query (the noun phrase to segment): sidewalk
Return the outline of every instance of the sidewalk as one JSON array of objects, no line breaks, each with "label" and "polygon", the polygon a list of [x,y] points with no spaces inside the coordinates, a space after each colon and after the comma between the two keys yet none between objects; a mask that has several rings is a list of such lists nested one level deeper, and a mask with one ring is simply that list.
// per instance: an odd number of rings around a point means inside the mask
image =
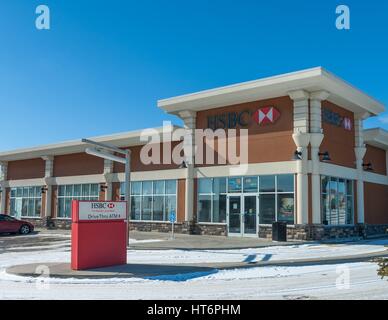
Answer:
[{"label": "sidewalk", "polygon": [[131,231],[129,235],[131,239],[141,242],[130,241],[128,248],[132,249],[141,250],[161,250],[170,249],[193,250],[241,249],[248,248],[258,248],[274,246],[283,246],[307,243],[302,241],[276,242],[271,240],[256,238],[258,237],[235,237],[217,236],[197,235],[175,234],[174,239],[171,239],[171,234],[167,233],[147,232]]}]

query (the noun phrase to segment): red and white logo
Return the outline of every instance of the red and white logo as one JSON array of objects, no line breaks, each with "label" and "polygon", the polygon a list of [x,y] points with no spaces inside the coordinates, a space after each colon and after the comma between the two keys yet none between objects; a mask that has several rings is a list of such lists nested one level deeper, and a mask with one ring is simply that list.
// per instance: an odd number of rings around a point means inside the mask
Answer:
[{"label": "red and white logo", "polygon": [[280,113],[276,108],[272,107],[265,107],[256,111],[253,116],[255,121],[258,125],[273,124],[280,118]]},{"label": "red and white logo", "polygon": [[351,131],[352,129],[352,122],[350,118],[345,117],[343,120],[343,126],[345,130]]},{"label": "red and white logo", "polygon": [[109,203],[108,206],[109,209],[113,209],[115,206],[115,204],[113,203]]}]

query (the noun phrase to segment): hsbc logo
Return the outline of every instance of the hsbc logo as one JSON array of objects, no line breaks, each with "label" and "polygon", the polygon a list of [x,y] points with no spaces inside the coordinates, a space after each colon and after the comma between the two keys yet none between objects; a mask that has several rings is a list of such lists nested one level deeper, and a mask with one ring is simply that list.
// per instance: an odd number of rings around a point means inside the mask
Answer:
[{"label": "hsbc logo", "polygon": [[260,126],[273,124],[277,122],[281,115],[281,114],[277,108],[269,106],[258,109],[254,111],[246,110],[239,112],[233,112],[225,113],[217,115],[208,116],[208,128],[215,130],[220,129],[234,129],[238,127],[241,128],[247,128],[251,126],[253,122]]},{"label": "hsbc logo", "polygon": [[114,203],[100,202],[92,202],[91,204],[91,208],[94,209],[113,209],[115,208],[115,204]]},{"label": "hsbc logo", "polygon": [[345,130],[351,131],[352,129],[353,128],[351,119],[345,117],[343,120],[343,126]]},{"label": "hsbc logo", "polygon": [[332,125],[339,127],[341,127],[348,131],[352,131],[353,127],[353,123],[351,118],[342,116],[338,113],[334,112],[329,109],[326,108],[322,109],[322,115],[323,121]]},{"label": "hsbc logo", "polygon": [[274,124],[280,117],[280,113],[276,108],[272,107],[265,107],[256,111],[253,116],[255,122],[259,125]]}]

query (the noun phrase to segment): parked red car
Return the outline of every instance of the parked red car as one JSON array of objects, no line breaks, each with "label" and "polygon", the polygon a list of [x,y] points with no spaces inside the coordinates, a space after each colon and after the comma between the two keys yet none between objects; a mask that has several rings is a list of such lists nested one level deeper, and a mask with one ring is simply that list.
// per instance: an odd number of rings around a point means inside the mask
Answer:
[{"label": "parked red car", "polygon": [[0,233],[19,233],[23,235],[29,234],[30,233],[34,230],[34,226],[30,223],[26,221],[18,220],[8,215],[6,215],[0,214]]}]

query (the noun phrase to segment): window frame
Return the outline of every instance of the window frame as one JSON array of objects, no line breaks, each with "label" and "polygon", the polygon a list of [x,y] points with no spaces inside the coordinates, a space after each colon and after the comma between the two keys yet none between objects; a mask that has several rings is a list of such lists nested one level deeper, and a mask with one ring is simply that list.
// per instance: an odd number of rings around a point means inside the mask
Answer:
[{"label": "window frame", "polygon": [[[13,210],[14,209],[12,203],[16,204],[16,199],[20,199],[22,202],[22,209],[20,218],[29,218],[36,219],[41,218],[42,214],[42,190],[43,186],[21,186],[15,187],[10,188],[9,199],[9,207],[10,205],[9,212],[11,217],[15,217]],[[27,201],[27,215],[23,215],[23,204]],[[32,215],[29,215],[30,208],[29,204],[31,200],[33,203]],[[36,207],[37,200],[40,204],[40,209],[38,214],[36,214],[37,206]],[[24,190],[27,189],[27,196],[24,195]],[[31,195],[32,192],[32,197]]]},{"label": "window frame", "polygon": [[[321,175],[320,186],[321,215],[321,221],[324,226],[331,227],[350,227],[355,225],[355,198],[354,194],[355,184],[355,180],[340,177]],[[331,189],[331,185],[332,179],[335,179],[336,185],[337,185],[336,190],[336,194],[338,194],[339,186],[339,181],[342,180],[344,181],[345,189],[344,195],[345,201],[345,217],[347,220],[348,210],[348,199],[351,198],[351,219],[350,223],[342,224],[339,223],[340,218],[339,209],[339,198],[337,195],[336,200],[337,215],[336,219],[338,223],[336,224],[330,224],[328,220],[327,213],[329,212],[325,212],[325,208],[324,204],[323,197],[324,196],[328,197],[330,203]],[[323,181],[326,177],[329,182],[326,192],[323,192],[323,187],[322,189]],[[351,193],[349,193],[348,187],[350,182],[351,188]],[[329,202],[329,207],[330,217],[332,209]],[[323,223],[327,220],[327,224]]]},{"label": "window frame", "polygon": [[[166,211],[168,200],[167,198],[171,197],[175,197],[175,211],[179,210],[178,209],[178,179],[165,179],[163,180],[153,180],[135,181],[131,181],[130,186],[132,190],[132,183],[140,183],[140,194],[133,194],[131,189],[130,195],[131,199],[131,204],[135,197],[140,198],[140,219],[132,219],[132,206],[130,209],[130,220],[136,222],[149,222],[165,223],[170,221],[168,215]],[[154,205],[156,197],[163,197],[163,220],[154,220]],[[147,220],[143,220],[143,202],[145,197],[151,197],[151,219]],[[167,193],[167,182],[171,182],[172,180],[175,184],[175,193]],[[159,183],[163,181],[163,187],[164,193],[155,193],[155,184]],[[143,183],[151,183],[151,193],[143,194]],[[120,200],[125,200],[124,187],[125,183],[120,181]],[[175,222],[177,222],[177,212],[175,215]]]},{"label": "window frame", "polygon": [[[66,201],[67,199],[83,201],[99,201],[100,195],[100,189],[98,183],[86,183],[82,184],[65,184],[57,185],[56,208],[56,219],[71,219],[71,204],[70,207],[70,211],[68,217],[66,214]],[[75,186],[80,186],[79,195],[75,196],[74,189],[75,191]],[[97,191],[97,195],[92,195],[92,185],[96,185],[98,187],[93,191]],[[60,208],[61,200],[63,200],[62,205],[63,203],[63,212],[64,216],[60,215],[62,213]],[[88,185],[88,193],[86,196],[84,193],[84,187]],[[66,193],[71,186],[71,194]],[[64,188],[62,196],[61,193],[61,188]]]},{"label": "window frame", "polygon": [[[260,223],[260,196],[266,194],[270,195],[274,195],[275,199],[275,221],[278,221],[279,209],[279,205],[278,201],[279,195],[292,195],[294,200],[293,213],[293,222],[288,225],[295,225],[296,218],[295,197],[295,193],[296,181],[294,172],[287,174],[261,175],[234,176],[230,177],[220,177],[202,178],[198,179],[198,190],[196,195],[197,209],[196,216],[196,220],[198,224],[215,224],[227,225],[227,211],[226,214],[225,222],[214,222],[214,198],[217,194],[214,190],[214,181],[217,179],[226,179],[225,183],[226,187],[226,192],[220,192],[219,195],[226,195],[226,201],[228,201],[228,197],[233,196],[237,196],[254,195],[258,197],[258,226],[267,226],[270,224],[264,224]],[[210,222],[200,221],[199,208],[199,196],[211,196],[211,211],[210,215],[211,217]],[[285,175],[292,176],[293,182],[293,191],[278,191],[278,177]],[[272,176],[275,178],[274,191],[260,192],[261,177],[267,177]],[[245,187],[244,184],[245,178],[257,178],[257,188],[256,192],[249,191],[244,192]],[[229,179],[241,179],[241,192],[229,192]],[[200,192],[199,184],[201,179],[210,179],[212,188],[210,193],[208,192]]]}]

